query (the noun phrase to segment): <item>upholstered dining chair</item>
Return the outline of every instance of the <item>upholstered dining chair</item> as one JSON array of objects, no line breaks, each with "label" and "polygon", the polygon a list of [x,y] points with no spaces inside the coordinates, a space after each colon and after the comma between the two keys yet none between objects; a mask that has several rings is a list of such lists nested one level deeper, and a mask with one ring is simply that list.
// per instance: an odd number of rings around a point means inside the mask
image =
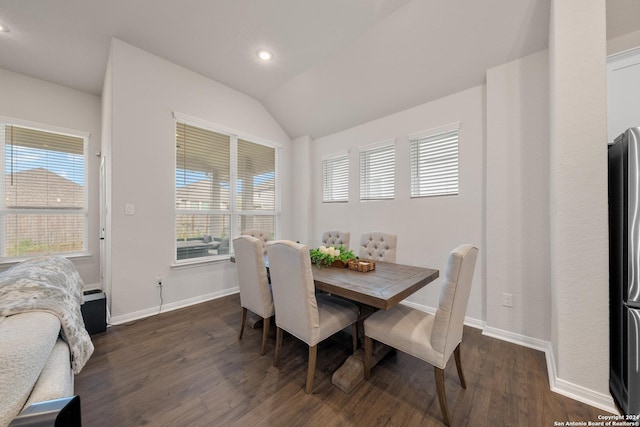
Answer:
[{"label": "upholstered dining chair", "polygon": [[243,235],[248,235],[257,238],[261,241],[261,246],[263,251],[263,255],[267,255],[266,246],[268,239],[268,233],[262,230],[256,229],[248,229],[250,230],[245,230],[240,234]]},{"label": "upholstered dining chair", "polygon": [[276,314],[276,345],[273,365],[278,367],[284,330],[309,345],[308,367],[305,391],[309,394],[313,389],[318,343],[347,327],[352,325],[352,343],[354,353],[357,347],[357,334],[356,323],[358,315],[358,307],[346,300],[314,292],[314,283],[308,246],[302,245],[289,241],[283,240],[270,242],[267,246]]},{"label": "upholstered dining chair", "polygon": [[334,231],[325,231],[322,235],[322,245],[329,247],[333,246],[334,247],[344,246],[348,251],[350,242],[350,232]]},{"label": "upholstered dining chair", "polygon": [[266,270],[262,245],[260,239],[245,235],[235,238],[233,242],[242,310],[241,319],[241,325],[238,340],[242,339],[246,323],[247,309],[263,318],[263,329],[261,349],[261,355],[265,355],[271,317],[275,314],[274,304]]},{"label": "upholstered dining chair", "polygon": [[434,315],[400,304],[386,311],[382,310],[376,312],[364,321],[365,345],[365,379],[369,379],[371,371],[373,340],[378,341],[423,360],[434,366],[437,392],[444,423],[449,426],[449,414],[445,391],[444,369],[453,352],[462,388],[467,388],[461,365],[460,346],[463,335],[463,325],[468,302],[478,249],[467,243],[454,249],[449,255],[444,282],[441,289],[438,309]]},{"label": "upholstered dining chair", "polygon": [[379,232],[369,232],[361,234],[359,250],[359,258],[369,260],[395,263],[396,259],[397,235]]}]

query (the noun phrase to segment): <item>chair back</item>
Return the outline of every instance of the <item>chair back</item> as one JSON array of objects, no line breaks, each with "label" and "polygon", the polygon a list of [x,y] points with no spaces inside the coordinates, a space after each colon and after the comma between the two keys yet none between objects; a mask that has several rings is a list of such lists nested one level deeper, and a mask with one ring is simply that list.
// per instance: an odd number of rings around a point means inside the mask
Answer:
[{"label": "chair back", "polygon": [[395,263],[396,259],[397,235],[379,232],[369,232],[361,234],[359,250],[359,258],[369,260]]},{"label": "chair back", "polygon": [[477,256],[478,248],[469,244],[464,244],[454,249],[449,256],[445,274],[445,279],[440,292],[439,305],[435,317],[431,338],[431,344],[434,349],[444,355],[444,361],[448,360],[454,350],[462,340],[463,328]]},{"label": "chair back", "polygon": [[319,334],[319,316],[308,246],[285,240],[268,242],[267,249],[269,260],[271,280],[276,313],[276,325],[290,333],[308,344],[312,342]]},{"label": "chair back", "polygon": [[274,305],[271,291],[268,280],[261,240],[250,236],[239,236],[233,240],[241,302],[242,307],[246,308],[263,317],[271,317],[274,313]]},{"label": "chair back", "polygon": [[241,233],[241,235],[248,235],[257,238],[261,241],[261,245],[263,252],[264,255],[267,255],[266,246],[268,239],[268,233],[262,230],[256,229],[249,229],[251,230],[246,230]]},{"label": "chair back", "polygon": [[333,246],[333,247],[337,248],[340,246],[344,246],[348,251],[350,242],[350,232],[334,231],[324,231],[322,237],[322,245],[329,247]]}]

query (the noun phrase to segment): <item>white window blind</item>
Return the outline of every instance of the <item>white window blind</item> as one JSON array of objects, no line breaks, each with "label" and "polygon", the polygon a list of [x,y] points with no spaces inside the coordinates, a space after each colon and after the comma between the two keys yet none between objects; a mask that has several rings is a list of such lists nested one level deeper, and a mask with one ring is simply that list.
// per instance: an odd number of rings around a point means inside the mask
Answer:
[{"label": "white window blind", "polygon": [[323,202],[348,202],[349,178],[349,166],[348,153],[346,153],[324,158],[322,162]]},{"label": "white window blind", "polygon": [[[230,205],[230,154],[231,144],[229,136],[179,122],[176,128],[176,217],[177,260],[214,255],[222,242],[221,237],[229,234],[231,222]],[[214,237],[220,238],[215,244]]]},{"label": "white window blind", "polygon": [[237,183],[236,187],[237,203],[239,209],[238,226],[236,230],[238,235],[247,230],[261,230],[267,233],[269,239],[275,239],[276,224],[276,150],[272,147],[259,144],[238,138],[237,151]]},{"label": "white window blind", "polygon": [[420,197],[451,195],[457,195],[459,187],[458,152],[458,128],[457,124],[443,131],[442,128],[432,132],[410,135],[409,139],[411,147],[411,197],[415,198]]},{"label": "white window blind", "polygon": [[195,258],[228,255],[231,251],[230,242],[244,230],[261,229],[275,239],[277,214],[276,148],[242,139],[232,134],[218,132],[177,120],[176,128],[176,259],[186,261]]},{"label": "white window blind", "polygon": [[0,123],[0,141],[2,148],[3,182],[0,205],[0,221],[2,232],[0,239],[0,256],[8,258],[21,258],[52,253],[78,253],[86,251],[87,221],[85,153],[87,138],[5,123]]},{"label": "white window blind", "polygon": [[370,148],[364,148],[360,153],[360,200],[375,200],[394,199],[395,193],[395,146],[393,142],[388,143],[378,144]]}]

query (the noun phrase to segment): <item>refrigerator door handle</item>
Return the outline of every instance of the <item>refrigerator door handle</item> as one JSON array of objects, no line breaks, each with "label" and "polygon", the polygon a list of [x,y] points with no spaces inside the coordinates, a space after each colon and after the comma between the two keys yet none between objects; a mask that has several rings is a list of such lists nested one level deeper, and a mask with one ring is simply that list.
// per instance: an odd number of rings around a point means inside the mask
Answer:
[{"label": "refrigerator door handle", "polygon": [[637,397],[640,396],[640,310],[634,309],[628,309],[628,336],[626,337],[628,341],[628,353],[627,357],[628,377],[627,387],[628,393],[628,405],[626,412],[632,414],[640,414],[640,399]]},{"label": "refrigerator door handle", "polygon": [[628,205],[629,239],[628,243],[629,259],[628,267],[629,269],[629,283],[627,301],[640,301],[640,280],[638,268],[640,267],[640,205],[640,197],[638,197],[640,189],[640,162],[639,141],[640,137],[639,130],[636,128],[627,130],[628,148]]},{"label": "refrigerator door handle", "polygon": [[[629,328],[628,333],[629,352],[631,356],[635,355],[634,359],[635,367],[633,371],[637,376],[640,371],[640,350],[638,341],[640,329],[640,311],[632,309],[628,311],[630,320]],[[633,368],[632,365],[628,367]]]}]

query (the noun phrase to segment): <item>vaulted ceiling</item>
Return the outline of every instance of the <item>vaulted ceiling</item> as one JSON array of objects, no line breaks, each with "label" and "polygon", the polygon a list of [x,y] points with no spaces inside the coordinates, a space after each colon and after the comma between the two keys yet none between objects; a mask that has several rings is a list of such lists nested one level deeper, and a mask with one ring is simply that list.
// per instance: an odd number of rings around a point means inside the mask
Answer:
[{"label": "vaulted ceiling", "polygon": [[[0,23],[9,27],[9,31],[0,33],[0,67],[97,95],[101,93],[111,37],[115,37],[258,99],[292,138],[304,135],[320,137],[483,83],[486,69],[546,48],[548,44],[549,0],[184,0],[1,0]],[[610,25],[610,37],[635,30],[639,27],[640,0],[610,0],[607,14],[617,25]],[[257,58],[256,51],[262,48],[269,49],[275,57],[266,63]]]}]

